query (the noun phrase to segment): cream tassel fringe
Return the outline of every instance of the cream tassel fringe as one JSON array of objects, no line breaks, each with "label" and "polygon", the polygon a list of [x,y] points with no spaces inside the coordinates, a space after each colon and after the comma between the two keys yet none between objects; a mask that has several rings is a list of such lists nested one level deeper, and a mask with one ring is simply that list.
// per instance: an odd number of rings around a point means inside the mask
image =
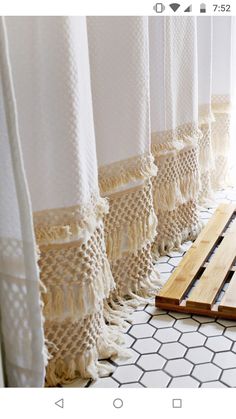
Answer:
[{"label": "cream tassel fringe", "polygon": [[214,168],[214,164],[215,164],[213,156],[212,145],[212,132],[210,123],[206,123],[201,125],[201,130],[203,135],[199,142],[199,164],[201,183],[201,187],[199,192],[198,199],[199,204],[204,205],[208,205],[212,204],[214,199],[211,181],[211,175]]},{"label": "cream tassel fringe", "polygon": [[93,380],[110,375],[114,370],[114,366],[107,362],[100,362],[99,360],[111,358],[112,356],[116,356],[120,358],[126,359],[130,357],[130,355],[128,351],[120,346],[122,339],[122,337],[118,329],[104,324],[102,329],[101,336],[97,339],[96,346],[82,353],[78,356],[74,356],[68,355],[68,357],[51,360],[47,368],[47,379],[46,386],[56,386],[60,383],[66,383],[70,382],[76,378],[92,378]]},{"label": "cream tassel fringe", "polygon": [[111,295],[104,305],[104,317],[107,323],[111,325],[117,325],[120,329],[125,331],[129,325],[129,323],[132,323],[132,318],[133,310],[141,304],[147,304],[148,300],[154,297],[162,285],[162,283],[158,272],[154,267],[150,275],[144,279],[138,282],[136,281],[131,281],[128,288],[120,290],[115,290]]},{"label": "cream tassel fringe", "polygon": [[[155,183],[153,197],[154,201],[154,205],[156,212],[161,209],[170,211],[175,209],[176,207],[189,201],[190,200],[195,200],[198,195],[201,185],[199,173],[197,169],[183,177],[182,176],[170,182]],[[193,149],[196,149],[196,153],[198,153],[199,146],[199,142],[202,137],[202,132],[198,129],[193,137],[186,135],[180,141],[166,142],[152,145],[152,150],[157,164],[169,157],[176,157],[176,159],[181,158],[181,152]]]},{"label": "cream tassel fringe", "polygon": [[157,234],[157,218],[154,212],[141,219],[135,220],[132,224],[121,226],[124,228],[115,229],[109,232],[106,236],[106,247],[108,258],[113,261],[120,258],[126,251],[134,253],[136,255],[138,251],[141,247],[145,246],[148,242],[152,242]]},{"label": "cream tassel fringe", "polygon": [[232,104],[231,106],[230,102],[220,102],[219,100],[217,104],[217,95],[215,100],[213,95],[212,99],[212,102],[211,107],[213,114],[219,114],[230,113],[232,108]]},{"label": "cream tassel fringe", "polygon": [[71,357],[71,355],[62,359],[51,359],[47,368],[47,386],[55,386],[59,384],[71,382],[77,376],[81,378],[92,378],[93,380],[110,375],[114,371],[114,367],[107,362],[98,360],[105,360],[112,357],[126,359],[130,357],[129,351],[121,346],[125,341],[120,331],[127,329],[130,324],[126,322],[131,320],[130,316],[133,311],[133,308],[137,307],[140,303],[147,303],[147,298],[153,297],[156,293],[160,286],[160,279],[158,274],[154,269],[151,275],[137,285],[131,283],[125,299],[122,298],[116,293],[104,303],[104,318],[110,325],[103,324],[101,334],[93,348],[77,356]]},{"label": "cream tassel fringe", "polygon": [[64,226],[43,226],[35,228],[35,232],[38,245],[39,244],[52,244],[50,243],[55,242],[57,243],[69,241],[71,239],[72,235],[71,227],[68,225]]},{"label": "cream tassel fringe", "polygon": [[181,248],[182,243],[186,241],[194,241],[197,237],[201,231],[204,225],[201,221],[200,222],[190,229],[186,229],[182,231],[182,233],[177,235],[172,239],[167,238],[167,237],[157,241],[153,245],[152,249],[155,259],[160,256],[166,255],[169,252],[173,250],[180,250]]},{"label": "cream tassel fringe", "polygon": [[206,171],[206,172],[201,174],[201,184],[204,185],[205,183],[205,190],[201,189],[199,193],[198,199],[198,203],[200,207],[205,207],[203,208],[211,207],[216,205],[216,202],[214,194],[212,187],[211,178],[211,173],[210,171]]},{"label": "cream tassel fringe", "polygon": [[[213,153],[212,148],[211,141],[210,139],[209,143],[206,142],[199,146],[199,158],[200,172],[203,173],[207,171],[207,170],[211,170],[214,164]],[[204,133],[204,125],[202,128],[202,129]]]},{"label": "cream tassel fringe", "polygon": [[[39,283],[40,297],[39,304],[40,304],[42,323],[44,327],[45,322],[44,309],[45,304],[41,295],[47,292],[47,289],[42,281],[41,282],[40,275],[40,269],[38,264],[40,257],[40,250],[38,245],[36,243],[35,247],[34,252],[35,250],[35,256],[37,264],[38,279]],[[43,354],[44,368],[46,368],[51,357],[49,350],[49,346],[52,345],[48,340],[44,338],[44,343],[42,352]]]},{"label": "cream tassel fringe", "polygon": [[[34,213],[35,236],[38,245],[49,245],[55,243],[65,243],[80,240],[87,241],[91,234],[93,234],[98,225],[99,221],[103,218],[104,214],[107,214],[109,210],[109,205],[107,199],[103,198],[97,198],[96,204],[82,208],[76,207],[65,209],[60,209],[38,212]],[[54,218],[61,220],[58,224],[55,224]],[[50,220],[50,214],[51,212],[53,221],[48,221],[48,217]],[[65,217],[66,223],[64,220]]]},{"label": "cream tassel fringe", "polygon": [[213,146],[214,155],[219,156],[217,155],[228,157],[228,155],[230,147],[230,137],[229,133],[227,133],[222,136],[222,133],[218,132],[220,133],[214,133],[213,143],[212,148]]},{"label": "cream tassel fringe", "polygon": [[175,182],[169,183],[164,183],[155,188],[153,199],[154,199],[154,206],[156,211],[163,210],[172,211],[178,206],[187,202],[191,200],[195,200],[198,195],[200,188],[200,178],[198,172],[194,172],[189,175],[185,177],[180,179],[176,179]]},{"label": "cream tassel fringe", "polygon": [[106,258],[105,258],[103,267],[97,275],[96,281],[88,283],[80,282],[82,283],[73,283],[55,286],[54,284],[48,286],[46,292],[44,291],[42,295],[44,303],[44,314],[48,320],[52,320],[69,318],[75,321],[82,317],[86,317],[96,311],[101,301],[109,296],[110,292],[115,286],[114,280],[110,268],[110,266]]},{"label": "cream tassel fringe", "polygon": [[[230,186],[229,173],[229,153],[231,145],[230,142],[230,136],[229,132],[221,133],[222,129],[220,127],[218,130],[214,128],[213,131],[213,151],[215,159],[215,167],[213,167],[212,180],[212,184],[214,191],[221,188],[225,188],[226,186]],[[226,119],[229,115],[225,115]],[[216,123],[217,125],[217,120]]]},{"label": "cream tassel fringe", "polygon": [[99,170],[99,183],[100,193],[103,195],[113,191],[117,188],[133,181],[143,180],[156,175],[157,173],[157,168],[154,162],[153,156],[150,154],[148,155],[142,156],[135,158],[128,159],[128,160],[102,167]]},{"label": "cream tassel fringe", "polygon": [[212,112],[212,107],[211,103],[207,103],[199,105],[198,110],[198,127],[200,127],[203,125],[207,125],[209,126],[215,120],[213,110]]}]

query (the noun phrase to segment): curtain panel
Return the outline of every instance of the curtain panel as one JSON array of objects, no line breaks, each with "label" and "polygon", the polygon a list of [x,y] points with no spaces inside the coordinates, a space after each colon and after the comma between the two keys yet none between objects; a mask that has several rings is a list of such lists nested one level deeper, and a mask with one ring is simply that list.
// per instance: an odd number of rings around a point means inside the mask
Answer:
[{"label": "curtain panel", "polygon": [[16,96],[19,112],[21,143],[25,167],[31,198],[35,233],[38,249],[40,276],[47,292],[42,292],[45,338],[48,343],[49,355],[46,377],[46,385],[57,385],[59,382],[74,378],[76,373],[86,377],[97,377],[111,372],[111,366],[98,363],[98,358],[106,358],[117,353],[118,348],[116,341],[120,337],[105,324],[103,313],[103,302],[115,285],[105,251],[103,217],[108,208],[106,200],[101,198],[99,193],[89,67],[86,22],[86,18],[72,18],[36,17],[34,18],[8,18],[7,23],[9,36],[10,52]]},{"label": "curtain panel", "polygon": [[159,280],[152,263],[151,245],[156,234],[157,219],[153,205],[151,178],[156,175],[157,170],[151,151],[149,110],[150,106],[149,79],[149,51],[148,18],[138,17],[87,17],[90,59],[95,130],[99,171],[99,185],[101,194],[109,199],[109,211],[105,218],[106,248],[112,271],[116,284],[116,288],[110,297],[109,303],[111,307],[122,297],[130,298],[130,304],[140,301],[140,297],[149,297],[151,290],[156,291]]},{"label": "curtain panel", "polygon": [[154,263],[160,256],[180,247],[185,240],[194,240],[202,227],[199,220],[199,205],[209,204],[216,189],[225,185],[227,180],[232,102],[232,82],[233,18],[157,17],[9,17],[0,21],[0,128],[1,132],[0,149],[0,277],[1,329],[8,386],[55,386],[79,377],[96,378],[110,374],[114,366],[104,361],[111,357],[128,357],[122,333],[127,327],[133,308],[155,295],[162,283]]},{"label": "curtain panel", "polygon": [[215,120],[211,104],[212,88],[212,54],[213,32],[213,23],[211,17],[206,17],[205,19],[197,18],[197,38],[198,46],[197,44],[198,64],[198,122],[202,135],[199,141],[199,165],[201,186],[199,196],[200,203],[204,205],[210,202],[213,197],[212,184],[212,179],[214,167],[214,162],[212,150],[212,125]]},{"label": "curtain panel", "polygon": [[162,18],[158,24],[155,18],[150,18],[150,58],[151,80],[151,112],[152,150],[158,170],[158,174],[153,180],[153,191],[155,210],[158,217],[158,234],[153,247],[157,254],[164,254],[174,247],[179,247],[182,241],[195,238],[199,231],[200,227],[197,210],[197,203],[200,185],[198,158],[198,144],[202,134],[198,127],[197,57],[197,40],[196,19],[187,17],[170,18]]},{"label": "curtain panel", "polygon": [[229,181],[229,159],[228,152],[230,148],[231,117],[232,105],[232,75],[235,74],[235,66],[233,60],[233,23],[235,23],[233,19],[229,19],[217,17],[213,19],[212,65],[213,70],[212,75],[212,98],[211,96],[212,109],[215,121],[212,125],[212,144],[214,155],[214,165],[212,177],[212,182],[214,190],[224,187]]},{"label": "curtain panel", "polygon": [[32,209],[23,161],[18,127],[17,108],[15,100],[9,55],[5,21],[0,19],[0,61],[1,65],[0,78],[0,219],[0,296],[1,318],[1,343],[4,353],[4,365],[9,385],[19,387],[44,386],[45,366],[48,358],[44,338],[42,312],[42,306],[40,294],[39,270],[37,264],[37,255],[33,224]]}]

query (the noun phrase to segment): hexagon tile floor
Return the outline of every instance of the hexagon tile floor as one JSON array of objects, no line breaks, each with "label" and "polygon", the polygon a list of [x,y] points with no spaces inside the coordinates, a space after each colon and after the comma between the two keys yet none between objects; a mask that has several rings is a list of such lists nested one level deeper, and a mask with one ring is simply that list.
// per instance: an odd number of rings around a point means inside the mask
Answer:
[{"label": "hexagon tile floor", "polygon": [[[95,382],[91,380],[77,380],[69,386],[76,387],[98,387],[102,388],[113,387],[120,387],[124,388],[133,387],[154,387],[158,388],[169,387],[182,388],[213,387],[236,387],[236,322],[227,320],[215,320],[211,318],[172,312],[166,312],[156,309],[151,303],[138,308],[133,315],[133,322],[128,329],[125,335],[127,347],[130,347],[132,357],[125,361],[114,359],[110,361],[116,368],[111,377],[101,378]],[[168,255],[158,260],[158,268],[163,278],[167,279],[178,264],[186,251],[193,243],[187,242],[182,247],[182,252],[172,252]],[[236,202],[236,190],[217,192],[217,202]],[[206,223],[215,209],[201,210],[201,217]]]}]

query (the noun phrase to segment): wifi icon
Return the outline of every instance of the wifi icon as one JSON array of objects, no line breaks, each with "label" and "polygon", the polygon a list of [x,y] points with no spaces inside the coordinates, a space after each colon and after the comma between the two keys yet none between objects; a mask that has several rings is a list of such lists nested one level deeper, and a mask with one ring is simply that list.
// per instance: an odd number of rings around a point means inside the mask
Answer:
[{"label": "wifi icon", "polygon": [[173,4],[169,4],[169,6],[175,13],[177,11],[180,6],[180,4],[176,3],[171,3]]}]

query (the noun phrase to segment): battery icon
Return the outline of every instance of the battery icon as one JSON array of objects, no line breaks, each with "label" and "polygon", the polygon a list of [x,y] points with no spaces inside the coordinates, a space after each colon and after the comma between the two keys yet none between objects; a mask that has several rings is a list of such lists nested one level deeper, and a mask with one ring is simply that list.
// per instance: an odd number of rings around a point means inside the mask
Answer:
[{"label": "battery icon", "polygon": [[200,13],[206,13],[206,4],[205,3],[201,3],[200,6]]},{"label": "battery icon", "polygon": [[157,13],[162,13],[165,9],[165,7],[163,3],[157,3],[153,6],[153,10]]}]

